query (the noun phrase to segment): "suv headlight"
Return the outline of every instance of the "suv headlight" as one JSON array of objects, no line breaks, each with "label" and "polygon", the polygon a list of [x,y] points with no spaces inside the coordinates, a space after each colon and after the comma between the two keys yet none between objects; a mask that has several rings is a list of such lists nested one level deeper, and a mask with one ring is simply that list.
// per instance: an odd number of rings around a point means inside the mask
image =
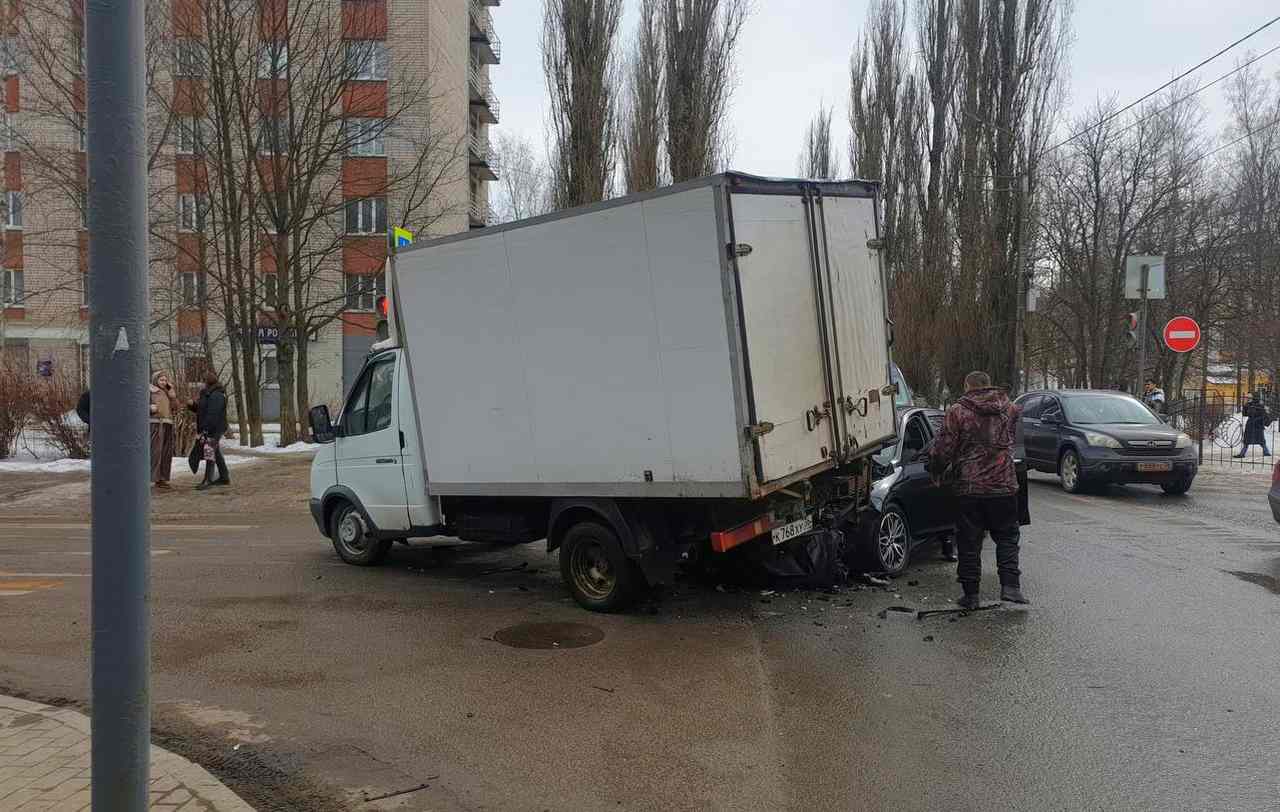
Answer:
[{"label": "suv headlight", "polygon": [[1123,447],[1120,441],[1115,438],[1105,434],[1094,432],[1085,432],[1084,436],[1087,443],[1092,446],[1114,449],[1119,449]]},{"label": "suv headlight", "polygon": [[1176,443],[1176,449],[1185,449],[1193,446],[1194,442],[1188,434],[1183,433],[1178,436]]}]

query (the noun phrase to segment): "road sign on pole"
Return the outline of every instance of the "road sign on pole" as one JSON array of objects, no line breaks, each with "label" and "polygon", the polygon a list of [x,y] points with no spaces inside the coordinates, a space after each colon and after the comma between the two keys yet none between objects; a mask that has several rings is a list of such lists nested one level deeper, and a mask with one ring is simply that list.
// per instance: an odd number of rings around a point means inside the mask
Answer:
[{"label": "road sign on pole", "polygon": [[1195,350],[1200,343],[1202,335],[1200,326],[1194,319],[1184,316],[1179,316],[1170,320],[1165,327],[1163,333],[1164,342],[1169,349],[1177,353],[1187,353]]},{"label": "road sign on pole", "polygon": [[1126,258],[1125,273],[1125,298],[1129,300],[1162,300],[1166,298],[1165,263],[1163,256],[1134,255]]}]

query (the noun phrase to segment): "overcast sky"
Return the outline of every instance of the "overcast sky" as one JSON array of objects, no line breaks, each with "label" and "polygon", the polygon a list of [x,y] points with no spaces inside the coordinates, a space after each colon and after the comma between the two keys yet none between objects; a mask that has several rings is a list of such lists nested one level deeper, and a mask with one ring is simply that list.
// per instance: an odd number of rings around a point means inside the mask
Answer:
[{"label": "overcast sky", "polygon": [[[746,26],[739,54],[740,81],[732,105],[732,131],[736,146],[733,168],[765,175],[794,175],[804,126],[821,103],[834,104],[839,122],[838,143],[847,143],[847,67],[852,45],[861,33],[866,14],[867,0],[755,0],[756,10]],[[1074,21],[1075,40],[1071,57],[1071,111],[1080,111],[1113,94],[1122,105],[1134,100],[1280,13],[1276,0],[1077,0]],[[541,0],[507,0],[493,12],[503,46],[502,63],[492,74],[501,103],[501,128],[524,135],[541,148],[545,143],[546,94],[540,67]],[[1193,77],[1199,85],[1229,71],[1247,51],[1260,53],[1280,44],[1279,23],[1205,67]],[[1222,123],[1221,85],[1201,94],[1217,128]],[[1270,76],[1280,71],[1280,51],[1257,63]],[[623,41],[630,44],[633,13],[624,23]],[[638,3],[628,0],[629,12]]]}]

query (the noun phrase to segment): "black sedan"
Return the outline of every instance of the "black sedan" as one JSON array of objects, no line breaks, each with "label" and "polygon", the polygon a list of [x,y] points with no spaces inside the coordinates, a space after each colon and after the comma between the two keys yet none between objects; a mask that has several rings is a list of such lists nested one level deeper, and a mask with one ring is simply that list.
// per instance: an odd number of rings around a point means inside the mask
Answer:
[{"label": "black sedan", "polygon": [[1167,494],[1182,495],[1190,489],[1199,469],[1194,441],[1187,435],[1164,424],[1157,416],[1131,396],[1114,391],[1060,390],[1027,393],[1016,401],[1023,409],[1023,434],[1027,464],[1031,469],[1059,475],[1064,491],[1078,493],[1094,485],[1141,483],[1159,485]]}]

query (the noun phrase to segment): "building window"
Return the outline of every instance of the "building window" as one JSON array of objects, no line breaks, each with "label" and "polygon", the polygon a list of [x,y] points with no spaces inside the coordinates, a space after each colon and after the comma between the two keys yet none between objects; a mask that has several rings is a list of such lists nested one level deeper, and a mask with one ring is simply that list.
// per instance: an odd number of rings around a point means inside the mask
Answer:
[{"label": "building window", "polygon": [[375,81],[388,79],[389,57],[386,42],[377,40],[352,40],[347,42],[346,49],[347,69],[352,79]]},{"label": "building window", "polygon": [[90,303],[90,296],[89,277],[87,272],[80,273],[80,281],[81,307],[89,307]]},{"label": "building window", "polygon": [[78,151],[82,152],[86,152],[87,136],[87,130],[86,115],[78,112],[75,116],[75,125],[77,136]]},{"label": "building window", "polygon": [[385,134],[386,120],[377,118],[350,118],[345,121],[346,132],[345,136],[348,144],[348,154],[352,156],[369,157],[385,156]]},{"label": "building window", "polygon": [[176,55],[175,76],[191,78],[197,78],[204,76],[204,56],[202,46],[199,40],[192,38],[178,38],[176,42]]},{"label": "building window", "polygon": [[23,226],[23,196],[21,192],[13,191],[8,191],[6,198],[6,227],[10,229],[21,229]]},{"label": "building window", "polygon": [[264,154],[284,155],[289,152],[290,143],[288,123],[283,117],[262,116],[259,120],[259,151]]},{"label": "building window", "polygon": [[0,269],[0,302],[7,306],[22,306],[24,295],[24,273],[21,269]]},{"label": "building window", "polygon": [[0,66],[5,76],[11,76],[20,73],[22,69],[22,62],[21,47],[17,37],[10,36],[0,38]]},{"label": "building window", "polygon": [[264,296],[264,304],[266,309],[271,310],[277,309],[278,303],[278,277],[276,273],[264,273],[262,277]]},{"label": "building window", "polygon": [[213,370],[213,365],[209,358],[202,355],[190,354],[184,356],[184,377],[186,382],[190,386],[203,381],[207,373]]},{"label": "building window", "polygon": [[77,201],[79,218],[79,227],[82,229],[88,229],[88,211],[87,190],[81,189],[78,193]]},{"label": "building window", "polygon": [[178,227],[180,231],[189,232],[204,231],[205,211],[206,207],[203,197],[193,194],[179,194],[178,199]]},{"label": "building window", "polygon": [[205,299],[205,274],[195,271],[179,273],[180,298],[182,306],[190,308],[202,307]]},{"label": "building window", "polygon": [[181,154],[198,155],[203,153],[203,123],[200,118],[192,116],[179,116],[177,124],[178,135],[177,142],[177,152]]},{"label": "building window", "polygon": [[262,365],[260,375],[260,384],[264,387],[274,387],[279,385],[279,374],[278,361],[276,353],[273,348],[272,350],[264,350],[262,356]]},{"label": "building window", "polygon": [[4,151],[9,152],[17,150],[17,133],[14,118],[14,114],[9,112],[3,105],[0,105],[0,136],[3,140]]},{"label": "building window", "polygon": [[75,61],[74,68],[74,72],[82,77],[85,75],[85,66],[87,61],[86,50],[86,38],[83,31],[74,31],[72,35]]},{"label": "building window", "polygon": [[385,294],[385,276],[383,272],[373,275],[347,275],[346,280],[347,309],[352,311],[371,312],[375,310],[378,297]]},{"label": "building window", "polygon": [[387,232],[387,221],[386,202],[385,198],[378,197],[347,201],[346,207],[346,234],[381,234]]},{"label": "building window", "polygon": [[279,79],[285,76],[288,63],[288,53],[287,42],[269,42],[261,46],[259,51],[258,78],[263,79]]}]

